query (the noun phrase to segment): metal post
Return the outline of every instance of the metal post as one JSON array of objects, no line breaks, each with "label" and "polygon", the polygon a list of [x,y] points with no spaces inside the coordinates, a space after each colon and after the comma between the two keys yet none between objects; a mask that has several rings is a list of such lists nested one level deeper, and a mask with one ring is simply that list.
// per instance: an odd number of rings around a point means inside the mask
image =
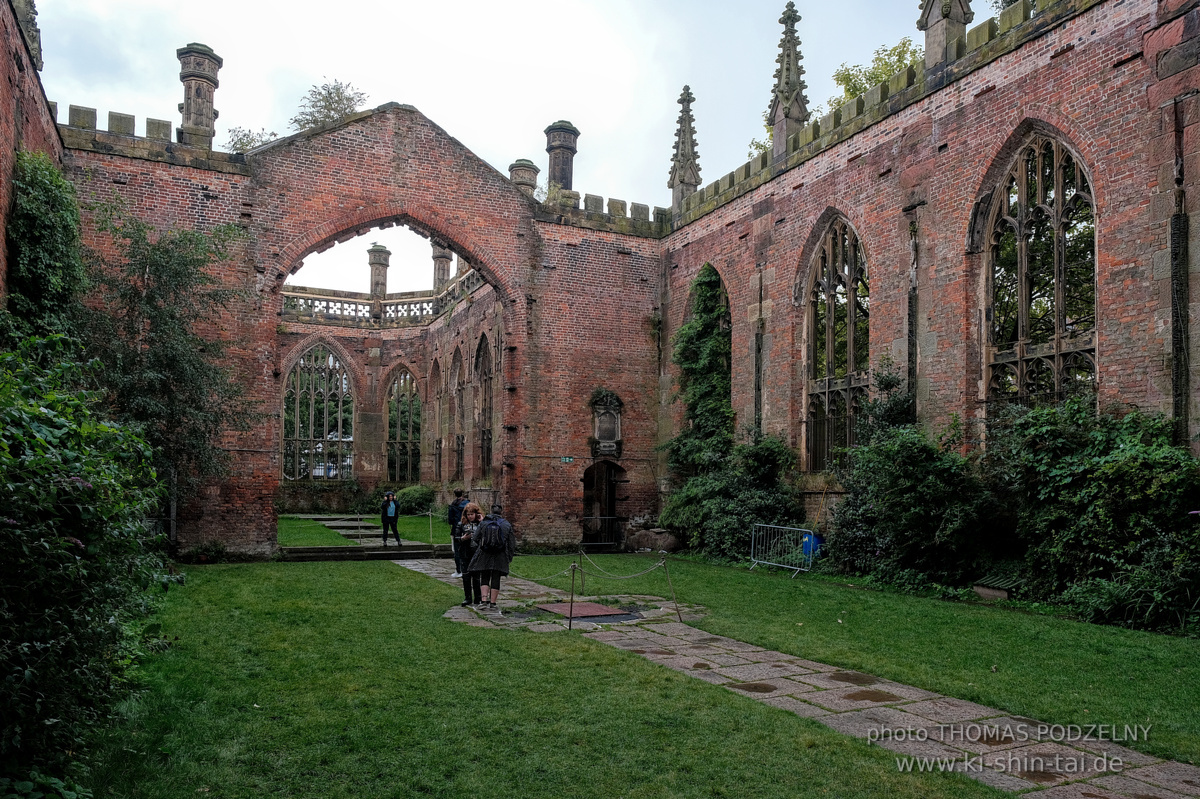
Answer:
[{"label": "metal post", "polygon": [[569,608],[568,629],[573,630],[573,604],[575,588],[575,573],[578,567],[576,563],[572,563],[571,568],[572,578],[571,591],[569,603]]},{"label": "metal post", "polygon": [[667,565],[667,558],[664,554],[662,561],[663,567],[667,577],[669,586],[672,594],[672,600],[677,614],[677,618],[680,623],[682,623],[682,619],[678,604],[669,573],[669,569]]}]

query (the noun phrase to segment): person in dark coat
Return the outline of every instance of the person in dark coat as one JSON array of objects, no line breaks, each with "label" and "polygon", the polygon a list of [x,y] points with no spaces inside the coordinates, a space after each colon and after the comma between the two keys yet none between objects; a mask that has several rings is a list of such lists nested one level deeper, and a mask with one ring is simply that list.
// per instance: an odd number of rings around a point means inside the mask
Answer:
[{"label": "person in dark coat", "polygon": [[[461,556],[464,563],[469,563],[475,554],[477,548],[474,539],[479,524],[483,518],[482,510],[476,503],[468,503],[463,509],[452,535],[457,551]],[[470,571],[461,566],[464,595],[463,607],[482,604],[480,577],[480,573]]]},{"label": "person in dark coat", "polygon": [[447,521],[452,533],[452,548],[455,564],[455,573],[451,576],[460,577],[465,571],[465,566],[469,561],[469,557],[465,558],[461,555],[458,538],[454,535],[468,502],[463,496],[463,489],[455,489],[454,494],[454,500],[449,504]]},{"label": "person in dark coat", "polygon": [[399,506],[392,491],[387,491],[381,507],[381,520],[383,528],[383,546],[387,547],[389,530],[395,534],[396,542],[399,547],[400,540],[397,527],[399,512],[398,514]]},{"label": "person in dark coat", "polygon": [[[501,577],[509,575],[509,567],[515,554],[515,537],[509,532],[505,537],[503,549],[497,552],[486,552],[477,540],[477,548],[467,568],[469,573],[479,573],[483,603],[483,607],[496,612]],[[486,517],[480,526],[492,518],[501,519],[498,507],[493,506],[493,514]]]}]

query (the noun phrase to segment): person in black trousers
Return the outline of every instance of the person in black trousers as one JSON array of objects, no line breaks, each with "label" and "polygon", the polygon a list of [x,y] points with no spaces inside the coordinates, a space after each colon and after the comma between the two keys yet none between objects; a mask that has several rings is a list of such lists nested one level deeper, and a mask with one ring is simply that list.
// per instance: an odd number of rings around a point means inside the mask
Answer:
[{"label": "person in black trousers", "polygon": [[[463,510],[458,524],[452,534],[463,563],[469,563],[475,554],[476,546],[474,539],[479,523],[483,518],[482,510],[476,503],[468,503]],[[464,567],[461,575],[463,583],[464,595],[463,607],[482,604],[480,573],[467,571]]]},{"label": "person in black trousers", "polygon": [[386,492],[384,501],[381,507],[381,520],[383,528],[383,546],[387,547],[389,530],[395,534],[397,546],[401,545],[397,525],[399,513],[398,512],[399,506],[392,491]]},{"label": "person in black trousers", "polygon": [[468,501],[464,498],[462,489],[455,489],[454,494],[454,500],[448,505],[448,516],[447,520],[452,534],[452,548],[455,564],[455,573],[451,576],[458,577],[465,571],[465,565],[470,560],[464,560],[460,552],[458,541],[454,535]]}]

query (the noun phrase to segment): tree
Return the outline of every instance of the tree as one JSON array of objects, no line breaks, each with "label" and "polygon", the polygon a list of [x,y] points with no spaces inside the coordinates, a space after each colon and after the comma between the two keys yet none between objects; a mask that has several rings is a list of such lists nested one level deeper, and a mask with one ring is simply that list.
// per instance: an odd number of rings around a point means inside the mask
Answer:
[{"label": "tree", "polygon": [[[924,58],[923,48],[915,45],[910,37],[905,37],[892,47],[882,46],[875,50],[870,66],[851,66],[844,62],[833,74],[833,80],[842,90],[841,94],[832,96],[823,104],[812,108],[810,118],[818,118],[826,113],[826,108],[833,109],[848,100],[863,94],[874,86],[887,81],[907,66],[919,66]],[[748,157],[752,158],[771,149],[773,141],[773,129],[767,112],[763,114],[763,122],[766,132],[765,140],[751,139]],[[994,0],[1011,4],[1014,0]]]},{"label": "tree", "polygon": [[137,427],[153,447],[155,467],[167,483],[172,510],[180,485],[224,473],[229,454],[218,445],[218,435],[230,429],[245,429],[255,416],[241,388],[224,362],[225,345],[214,336],[202,336],[197,330],[212,326],[237,292],[219,287],[207,269],[232,257],[234,244],[245,235],[237,227],[221,227],[208,234],[191,231],[156,232],[150,225],[127,214],[119,204],[99,207],[96,227],[114,239],[115,257],[92,251],[88,263],[99,291],[88,325],[89,348],[104,365],[102,381],[107,390],[111,412],[118,421]]},{"label": "tree", "polygon": [[325,83],[311,86],[301,102],[298,112],[289,122],[292,128],[297,131],[308,129],[329,122],[333,122],[358,111],[367,100],[367,93],[356,90],[350,83],[343,83],[337,80],[329,81],[327,78]]},{"label": "tree", "polygon": [[1019,0],[992,0],[992,6],[997,13],[1010,6],[1015,4]]},{"label": "tree", "polygon": [[844,102],[863,94],[876,85],[886,82],[894,75],[909,66],[917,66],[924,60],[924,53],[921,47],[914,45],[911,37],[905,37],[892,47],[881,46],[875,50],[869,66],[853,66],[843,63],[833,74],[834,82],[842,88],[842,93],[830,97],[825,106],[831,109]]},{"label": "tree", "polygon": [[225,147],[228,152],[237,153],[243,153],[263,145],[277,138],[278,134],[273,131],[268,133],[264,127],[257,132],[247,128],[235,127],[230,129]]}]

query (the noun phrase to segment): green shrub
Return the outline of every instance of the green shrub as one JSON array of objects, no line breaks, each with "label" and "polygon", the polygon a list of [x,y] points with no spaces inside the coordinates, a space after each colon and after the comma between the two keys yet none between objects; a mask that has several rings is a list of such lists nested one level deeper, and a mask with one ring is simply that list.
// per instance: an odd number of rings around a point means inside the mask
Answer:
[{"label": "green shrub", "polygon": [[138,643],[129,621],[150,611],[149,586],[167,584],[161,552],[161,539],[148,523],[161,497],[149,445],[132,431],[107,423],[93,412],[98,396],[79,387],[95,367],[75,363],[77,351],[62,338],[27,340],[17,352],[0,354],[0,514],[0,774],[29,773],[29,767],[60,768],[91,725],[102,719],[121,690],[121,679]]},{"label": "green shrub", "polygon": [[16,778],[0,777],[0,799],[91,799],[92,795],[91,791],[69,781],[65,781],[33,771],[27,778]]},{"label": "green shrub", "polygon": [[1050,596],[1073,585],[1099,585],[1092,581],[1113,581],[1119,585],[1146,585],[1142,569],[1161,578],[1163,595],[1172,595],[1171,580],[1200,589],[1200,519],[1189,515],[1200,492],[1200,461],[1171,442],[1172,422],[1136,411],[1120,416],[1095,413],[1087,400],[1071,400],[1061,405],[1018,413],[990,435],[986,464],[997,496],[1016,513],[1015,533],[1024,549],[1035,592]]},{"label": "green shrub", "polygon": [[13,179],[13,203],[6,228],[8,308],[3,324],[8,345],[14,345],[27,336],[69,332],[74,329],[78,297],[86,282],[80,243],[80,219],[74,188],[62,175],[48,155],[38,152],[19,151],[16,155]]},{"label": "green shrub", "polygon": [[989,496],[969,460],[954,450],[952,440],[943,445],[933,441],[918,427],[904,425],[878,428],[870,441],[851,451],[847,466],[838,474],[847,493],[834,512],[824,549],[825,561],[836,570],[873,575],[883,580],[912,587],[926,582],[955,583],[973,576],[988,541],[982,521]]},{"label": "green shrub", "polygon": [[436,495],[435,489],[424,485],[413,485],[398,490],[384,486],[379,487],[369,494],[365,493],[355,499],[352,507],[356,513],[369,514],[379,514],[386,490],[395,491],[399,515],[422,515],[428,513],[433,507]]},{"label": "green shrub", "polygon": [[659,520],[660,524],[683,535],[691,547],[720,558],[740,559],[749,555],[751,534],[756,523],[795,526],[804,518],[795,492],[783,479],[794,465],[794,452],[779,437],[757,436],[747,443],[739,444],[713,467],[689,479],[668,497]]}]

